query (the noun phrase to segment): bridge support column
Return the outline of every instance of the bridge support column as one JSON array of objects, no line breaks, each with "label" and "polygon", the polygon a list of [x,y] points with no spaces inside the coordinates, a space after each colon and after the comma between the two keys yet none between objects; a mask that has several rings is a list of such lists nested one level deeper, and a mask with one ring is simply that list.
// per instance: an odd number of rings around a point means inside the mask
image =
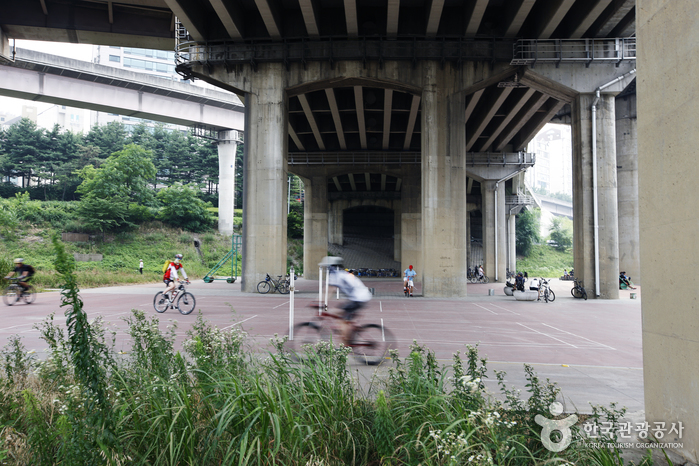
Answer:
[{"label": "bridge support column", "polygon": [[619,268],[628,274],[635,284],[641,284],[641,271],[639,243],[640,242],[639,221],[638,159],[637,141],[636,94],[617,98],[615,111],[616,119],[616,151],[617,159],[619,234]]},{"label": "bridge support column", "polygon": [[[618,299],[619,295],[618,281],[619,265],[617,186],[617,176],[614,99],[613,95],[602,94],[596,106],[596,126],[597,138],[596,151],[598,228],[600,297],[606,299]],[[582,94],[573,102],[572,119],[573,149],[573,197],[574,219],[574,264],[575,276],[582,279],[589,297],[595,296],[595,240],[593,178],[592,123],[592,114],[591,109],[595,96],[591,94]]]},{"label": "bridge support column", "polygon": [[424,83],[422,101],[421,139],[422,147],[422,270],[417,269],[423,278],[423,295],[431,297],[453,297],[466,295],[465,272],[467,268],[466,227],[467,206],[466,200],[465,143],[465,98],[462,93],[456,91],[454,71],[449,68],[441,70],[437,61],[424,64]]},{"label": "bridge support column", "polygon": [[343,245],[343,216],[344,210],[347,206],[347,201],[343,200],[336,200],[330,203],[329,209],[328,226],[328,242],[336,244]]},{"label": "bridge support column", "polygon": [[[304,220],[304,277],[313,280],[318,280],[318,263],[328,254],[328,230],[329,226],[328,215],[329,211],[327,189],[327,180],[325,176],[318,176],[310,179],[305,185]],[[342,210],[338,213],[342,217]]]},{"label": "bridge support column", "polygon": [[235,162],[237,150],[237,140],[232,137],[237,131],[223,131],[219,133],[218,151],[219,167],[219,188],[218,186],[219,197],[218,228],[220,233],[229,235],[233,234],[233,227],[235,196]]},{"label": "bridge support column", "polygon": [[638,68],[643,70],[643,78],[637,80],[638,104],[638,178],[640,209],[641,272],[644,280],[642,307],[643,367],[645,418],[649,423],[662,422],[667,426],[681,422],[685,429],[680,439],[676,433],[665,435],[661,441],[682,444],[677,449],[688,461],[699,463],[699,398],[696,393],[699,380],[699,342],[697,338],[699,291],[688,283],[697,271],[699,224],[699,212],[693,199],[699,173],[699,166],[696,162],[696,123],[699,119],[699,85],[696,78],[696,62],[687,59],[693,44],[699,43],[699,31],[696,27],[696,4],[691,0],[676,0],[671,5],[648,0],[637,0],[638,49],[644,51],[638,55]]},{"label": "bridge support column", "polygon": [[266,273],[273,275],[285,275],[287,252],[287,210],[286,206],[287,186],[287,117],[283,66],[279,64],[261,64],[257,72],[250,75],[254,92],[246,93],[244,185],[243,207],[242,290],[246,292],[254,292],[257,283],[264,278]]},{"label": "bridge support column", "polygon": [[[506,275],[507,251],[506,221],[505,202],[505,182],[501,182],[496,186],[496,181],[487,180],[481,183],[483,204],[483,241],[484,273],[493,282],[496,277],[496,267],[498,281],[505,281]],[[497,260],[496,257],[496,243],[497,245]]]},{"label": "bridge support column", "polygon": [[419,275],[415,278],[422,280],[422,256],[421,251],[422,245],[421,198],[420,185],[421,181],[419,168],[415,167],[406,168],[406,173],[403,175],[401,189],[400,235],[401,242],[400,247],[401,276],[403,271],[407,269],[409,265],[413,265]]}]

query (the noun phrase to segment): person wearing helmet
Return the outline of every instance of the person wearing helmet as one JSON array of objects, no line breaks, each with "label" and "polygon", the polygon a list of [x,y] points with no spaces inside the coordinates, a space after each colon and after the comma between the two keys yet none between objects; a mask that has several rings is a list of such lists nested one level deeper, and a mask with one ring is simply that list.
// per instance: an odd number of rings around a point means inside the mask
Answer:
[{"label": "person wearing helmet", "polygon": [[14,267],[13,271],[8,274],[5,278],[8,279],[15,275],[17,275],[19,278],[18,284],[23,288],[25,292],[29,290],[29,282],[35,273],[34,269],[31,265],[25,264],[23,258],[18,258],[14,260]]},{"label": "person wearing helmet", "polygon": [[413,297],[413,292],[414,284],[413,280],[416,273],[411,264],[404,272],[404,293],[406,297]]},{"label": "person wearing helmet", "polygon": [[340,257],[327,256],[319,265],[322,267],[328,267],[329,271],[328,284],[335,287],[348,298],[347,302],[340,306],[343,311],[342,317],[345,323],[342,329],[342,336],[343,340],[347,345],[351,340],[353,326],[352,322],[355,318],[359,310],[365,306],[372,298],[372,294],[369,290],[358,277],[342,268],[343,259]]},{"label": "person wearing helmet", "polygon": [[181,270],[183,277],[187,284],[190,283],[187,276],[186,272],[182,264],[183,254],[176,254],[174,260],[170,262],[163,276],[163,280],[167,287],[165,291],[166,295],[169,291],[170,301],[172,301],[173,297],[172,291],[174,291],[178,277],[178,270]]}]

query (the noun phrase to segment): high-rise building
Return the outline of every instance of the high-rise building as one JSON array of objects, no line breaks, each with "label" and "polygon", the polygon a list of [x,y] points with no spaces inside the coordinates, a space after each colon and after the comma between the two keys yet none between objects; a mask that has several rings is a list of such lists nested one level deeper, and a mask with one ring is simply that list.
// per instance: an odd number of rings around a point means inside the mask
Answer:
[{"label": "high-rise building", "polygon": [[529,144],[528,151],[536,153],[536,162],[533,168],[528,169],[525,178],[529,186],[535,189],[544,189],[549,193],[561,193],[572,195],[572,160],[571,129],[569,125],[556,124],[548,123],[535,137]]}]

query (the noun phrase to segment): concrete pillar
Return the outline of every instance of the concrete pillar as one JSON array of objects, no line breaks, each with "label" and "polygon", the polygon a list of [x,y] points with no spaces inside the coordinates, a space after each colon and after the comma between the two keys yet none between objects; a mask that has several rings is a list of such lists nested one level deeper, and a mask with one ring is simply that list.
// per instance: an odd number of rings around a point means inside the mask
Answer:
[{"label": "concrete pillar", "polygon": [[400,249],[401,272],[409,267],[409,265],[413,265],[418,274],[415,278],[422,281],[422,259],[421,250],[422,246],[421,179],[419,167],[409,167],[406,171],[402,179],[401,189],[400,236],[401,242]]},{"label": "concrete pillar", "polygon": [[219,167],[219,188],[218,186],[219,197],[218,228],[220,233],[230,235],[233,233],[233,225],[235,197],[235,161],[237,149],[237,140],[233,138],[233,134],[237,131],[223,131],[219,133],[218,151]]},{"label": "concrete pillar", "polygon": [[697,73],[696,46],[699,42],[698,13],[694,0],[676,0],[671,3],[643,0],[637,0],[638,69],[644,72],[637,80],[638,112],[638,173],[640,228],[641,273],[643,280],[642,318],[645,416],[648,423],[665,422],[667,426],[681,421],[685,428],[681,440],[677,434],[667,435],[660,441],[682,443],[678,450],[688,461],[699,464],[699,338],[699,290],[689,283],[696,274],[699,254],[699,212],[695,201],[699,167],[696,154],[696,128],[699,121],[699,84],[696,78]]},{"label": "concrete pillar", "polygon": [[401,201],[393,201],[394,221],[394,245],[393,260],[400,262],[401,260],[402,237],[401,233],[402,217],[402,205]]},{"label": "concrete pillar", "polygon": [[617,161],[619,233],[619,268],[627,273],[635,284],[641,284],[640,242],[639,221],[638,162],[637,137],[637,123],[636,94],[631,94],[626,96],[617,98],[615,111],[616,121],[616,145]]},{"label": "concrete pillar", "polygon": [[[491,281],[495,281],[497,276],[497,281],[505,281],[506,277],[507,249],[505,200],[505,182],[496,183],[496,181],[487,180],[481,183],[483,206],[483,240],[484,272]],[[496,206],[496,196],[497,198],[497,209]],[[497,197],[495,193],[497,188]]]},{"label": "concrete pillar", "polygon": [[327,180],[325,176],[318,176],[310,179],[305,185],[304,220],[304,277],[313,280],[318,280],[318,264],[323,257],[327,256],[328,248],[328,209]]},{"label": "concrete pillar", "polygon": [[574,266],[575,276],[583,280],[588,297],[595,297],[595,230],[597,230],[599,245],[599,267],[600,297],[606,299],[617,299],[619,295],[618,283],[619,265],[616,149],[614,119],[614,95],[602,94],[596,106],[596,128],[597,136],[596,151],[597,169],[598,229],[594,224],[592,138],[591,107],[595,97],[593,94],[581,94],[572,104],[573,172],[574,244]]},{"label": "concrete pillar", "polygon": [[244,292],[254,292],[258,282],[264,278],[266,273],[273,275],[284,275],[286,271],[287,245],[287,155],[288,124],[282,64],[261,64],[256,72],[250,75],[253,91],[245,95],[245,146],[243,212],[242,276],[241,287]]},{"label": "concrete pillar", "polygon": [[347,202],[346,200],[337,200],[331,203],[330,203],[328,215],[328,243],[343,245],[343,215]]},{"label": "concrete pillar", "polygon": [[467,295],[464,274],[467,268],[466,245],[466,218],[467,214],[466,197],[465,148],[465,98],[462,93],[455,92],[455,70],[448,67],[442,70],[437,62],[423,63],[424,81],[421,118],[422,166],[422,270],[416,271],[423,276],[423,295],[431,297],[453,297]]}]

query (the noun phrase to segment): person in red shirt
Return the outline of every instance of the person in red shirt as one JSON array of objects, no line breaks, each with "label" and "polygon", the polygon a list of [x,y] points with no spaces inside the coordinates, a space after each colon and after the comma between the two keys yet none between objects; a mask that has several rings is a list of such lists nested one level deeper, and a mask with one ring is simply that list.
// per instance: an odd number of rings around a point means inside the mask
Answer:
[{"label": "person in red shirt", "polygon": [[165,293],[166,294],[170,291],[170,301],[172,301],[172,292],[176,286],[176,282],[178,279],[178,270],[180,270],[184,279],[188,285],[190,283],[187,276],[186,272],[181,262],[183,257],[183,254],[177,254],[174,260],[170,262],[167,268],[163,277],[163,280],[167,287]]}]

